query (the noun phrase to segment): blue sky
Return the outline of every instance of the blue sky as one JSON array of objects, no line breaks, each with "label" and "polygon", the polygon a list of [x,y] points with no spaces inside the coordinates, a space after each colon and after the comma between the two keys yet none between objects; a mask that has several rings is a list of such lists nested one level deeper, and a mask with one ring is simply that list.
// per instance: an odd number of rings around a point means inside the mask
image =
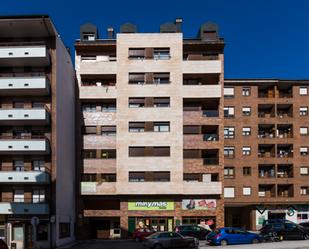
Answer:
[{"label": "blue sky", "polygon": [[0,9],[0,15],[21,14],[50,14],[65,43],[73,49],[74,40],[79,37],[79,26],[86,22],[91,22],[98,26],[101,36],[106,36],[106,27],[113,26],[117,31],[122,23],[129,22],[135,23],[141,32],[157,32],[161,23],[172,21],[177,17],[183,17],[183,31],[185,37],[195,37],[200,24],[209,21],[218,22],[220,29],[220,35],[225,38],[226,43],[225,54],[225,78],[270,78],[309,79],[309,1],[305,0],[204,0],[121,0],[106,1],[102,0],[16,0],[1,0]]}]

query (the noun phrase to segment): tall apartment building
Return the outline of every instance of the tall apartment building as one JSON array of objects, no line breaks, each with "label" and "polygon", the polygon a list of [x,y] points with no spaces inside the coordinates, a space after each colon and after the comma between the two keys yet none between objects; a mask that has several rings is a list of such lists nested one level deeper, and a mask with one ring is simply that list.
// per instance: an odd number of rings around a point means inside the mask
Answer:
[{"label": "tall apartment building", "polygon": [[249,229],[259,229],[265,219],[279,218],[287,219],[297,223],[309,220],[309,155],[308,151],[309,139],[309,121],[308,112],[309,102],[308,93],[309,81],[295,80],[245,79],[241,80],[225,80],[224,91],[224,186],[226,226],[243,226]]},{"label": "tall apartment building", "polygon": [[79,87],[79,94],[81,109],[81,127],[80,194],[78,216],[79,238],[106,238],[130,235],[138,227],[151,227],[158,231],[172,230],[176,224],[204,224],[222,226],[224,222],[224,211],[222,195],[223,163],[223,103],[221,99],[223,88],[223,55],[224,41],[218,35],[217,25],[209,23],[202,25],[196,38],[184,39],[181,30],[182,19],[178,19],[173,23],[161,24],[159,33],[138,33],[135,24],[123,24],[115,37],[113,28],[108,28],[108,38],[99,40],[97,28],[91,24],[86,24],[81,27],[79,40],[75,42],[76,54],[76,69]]},{"label": "tall apartment building", "polygon": [[48,248],[70,242],[74,239],[75,207],[74,181],[75,177],[75,145],[74,141],[75,89],[75,77],[70,55],[61,40],[49,16],[1,16],[0,21],[0,168],[0,236],[7,241],[11,248],[23,249],[36,248]]}]

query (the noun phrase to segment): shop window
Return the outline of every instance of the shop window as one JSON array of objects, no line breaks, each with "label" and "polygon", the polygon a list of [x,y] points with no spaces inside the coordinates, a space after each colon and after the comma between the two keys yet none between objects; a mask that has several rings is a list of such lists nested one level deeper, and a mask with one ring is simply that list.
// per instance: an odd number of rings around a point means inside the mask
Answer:
[{"label": "shop window", "polygon": [[17,241],[22,241],[23,243],[24,239],[24,228],[21,226],[15,225],[17,226],[13,226],[12,231],[12,240]]},{"label": "shop window", "polygon": [[242,96],[250,96],[251,94],[251,88],[249,87],[243,87],[242,90]]},{"label": "shop window", "polygon": [[62,238],[70,237],[70,223],[59,223],[59,236],[60,240]]},{"label": "shop window", "polygon": [[40,222],[37,227],[37,241],[46,241],[48,240],[48,236],[49,232],[48,231],[49,227],[47,223],[41,222]]}]

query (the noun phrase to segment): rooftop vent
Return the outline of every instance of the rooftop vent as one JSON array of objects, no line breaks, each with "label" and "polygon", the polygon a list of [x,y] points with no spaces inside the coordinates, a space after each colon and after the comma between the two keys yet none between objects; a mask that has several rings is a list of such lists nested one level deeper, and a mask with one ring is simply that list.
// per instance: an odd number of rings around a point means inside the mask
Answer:
[{"label": "rooftop vent", "polygon": [[109,27],[107,30],[108,39],[114,39],[114,28],[113,27]]},{"label": "rooftop vent", "polygon": [[86,23],[80,27],[80,40],[85,41],[94,41],[99,38],[98,35],[98,30],[96,26],[90,23]]},{"label": "rooftop vent", "polygon": [[137,26],[131,23],[126,23],[122,25],[121,25],[120,29],[120,33],[137,33]]},{"label": "rooftop vent", "polygon": [[175,22],[173,23],[170,22],[162,24],[161,26],[160,24],[160,33],[181,33],[182,31],[182,22],[183,22],[182,18],[176,18]]},{"label": "rooftop vent", "polygon": [[215,23],[209,22],[202,25],[201,26],[199,33],[199,38],[201,38],[201,40],[208,41],[215,41],[219,39],[218,32],[218,25]]}]

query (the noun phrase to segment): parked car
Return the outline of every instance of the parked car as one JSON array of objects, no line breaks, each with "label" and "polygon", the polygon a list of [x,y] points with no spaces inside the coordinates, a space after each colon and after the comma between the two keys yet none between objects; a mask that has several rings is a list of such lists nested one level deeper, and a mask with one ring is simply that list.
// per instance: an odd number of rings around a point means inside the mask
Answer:
[{"label": "parked car", "polygon": [[155,231],[149,228],[138,228],[140,229],[136,229],[133,233],[133,239],[137,242],[143,241],[145,238],[146,237],[154,233],[155,233]]},{"label": "parked car", "polygon": [[4,240],[0,239],[0,249],[8,249],[8,247],[6,243],[5,244]]},{"label": "parked car", "polygon": [[272,232],[276,232],[280,238],[285,239],[283,240],[296,239],[302,239],[309,240],[309,230],[301,226],[290,221],[278,221],[276,222],[268,222],[268,224],[264,225],[260,230],[261,235],[268,234],[266,233]]},{"label": "parked car", "polygon": [[249,232],[240,228],[228,227],[224,227],[226,228],[222,228],[216,229],[210,233],[206,236],[206,240],[211,244],[216,245],[227,246],[225,245],[241,244],[258,243],[262,241],[262,238],[257,234]]},{"label": "parked car", "polygon": [[181,225],[175,227],[174,231],[184,236],[189,236],[197,238],[200,240],[201,240],[205,239],[206,235],[211,232],[210,231],[204,228],[197,225]]},{"label": "parked car", "polygon": [[302,222],[304,223],[300,223],[299,225],[307,229],[309,229],[309,222]]},{"label": "parked car", "polygon": [[174,232],[157,232],[145,238],[143,242],[144,247],[149,248],[147,249],[178,248],[198,248],[199,242],[197,238],[191,237],[186,237],[181,235],[181,234]]}]

